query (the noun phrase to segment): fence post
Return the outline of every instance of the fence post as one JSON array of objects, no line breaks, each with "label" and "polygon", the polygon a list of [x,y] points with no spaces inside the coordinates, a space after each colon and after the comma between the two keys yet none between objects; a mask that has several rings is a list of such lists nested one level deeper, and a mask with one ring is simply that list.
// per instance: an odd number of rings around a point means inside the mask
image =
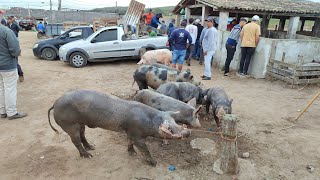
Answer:
[{"label": "fence post", "polygon": [[224,173],[238,174],[239,170],[238,160],[237,139],[236,140],[237,135],[236,124],[237,118],[235,115],[231,114],[227,114],[223,116],[222,125],[222,135],[221,133],[222,139],[222,149],[221,164],[220,168],[223,172]]}]

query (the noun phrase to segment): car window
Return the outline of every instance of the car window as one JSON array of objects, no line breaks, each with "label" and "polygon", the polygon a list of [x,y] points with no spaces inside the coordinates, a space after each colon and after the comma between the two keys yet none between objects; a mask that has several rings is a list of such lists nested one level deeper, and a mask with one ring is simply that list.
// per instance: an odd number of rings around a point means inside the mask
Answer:
[{"label": "car window", "polygon": [[117,29],[109,29],[107,30],[106,30],[98,34],[95,38],[96,42],[101,42],[112,41],[117,40],[118,32],[117,34]]},{"label": "car window", "polygon": [[82,29],[75,29],[69,32],[67,37],[72,38],[81,38],[82,36]]}]

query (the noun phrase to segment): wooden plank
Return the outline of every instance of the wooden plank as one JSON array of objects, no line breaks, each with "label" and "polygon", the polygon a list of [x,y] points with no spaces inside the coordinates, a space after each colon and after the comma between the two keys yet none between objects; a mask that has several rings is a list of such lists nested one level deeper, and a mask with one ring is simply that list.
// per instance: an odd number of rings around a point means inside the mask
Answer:
[{"label": "wooden plank", "polygon": [[320,66],[298,66],[297,65],[296,70],[301,71],[320,71]]},{"label": "wooden plank", "polygon": [[294,72],[289,70],[281,69],[274,67],[273,67],[269,65],[268,64],[267,68],[270,72],[278,74],[284,76],[288,77],[292,77],[294,76]]},{"label": "wooden plank", "polygon": [[295,76],[320,76],[320,71],[297,71],[293,74],[295,74]]},{"label": "wooden plank", "polygon": [[297,79],[295,80],[295,84],[307,84],[307,83],[311,84],[320,83],[320,78],[315,78],[317,79]]},{"label": "wooden plank", "polygon": [[272,59],[270,62],[271,63],[283,66],[290,68],[294,68],[292,69],[296,68],[296,65],[284,62]]},{"label": "wooden plank", "polygon": [[267,71],[267,74],[277,79],[279,79],[291,84],[295,83],[294,82],[294,80],[288,77],[282,76],[269,71]]}]

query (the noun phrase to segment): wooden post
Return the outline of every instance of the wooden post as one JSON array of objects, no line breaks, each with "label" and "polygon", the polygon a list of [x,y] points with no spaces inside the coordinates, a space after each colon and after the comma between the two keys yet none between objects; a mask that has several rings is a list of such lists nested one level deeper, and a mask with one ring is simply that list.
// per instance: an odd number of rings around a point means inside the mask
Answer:
[{"label": "wooden post", "polygon": [[168,70],[167,77],[168,82],[175,82],[176,80],[177,75],[177,71],[173,70]]},{"label": "wooden post", "polygon": [[220,169],[225,173],[237,174],[239,171],[238,159],[237,142],[236,138],[237,136],[237,129],[236,131],[237,125],[236,127],[237,118],[235,115],[231,114],[227,114],[223,116],[222,125],[222,152]]}]

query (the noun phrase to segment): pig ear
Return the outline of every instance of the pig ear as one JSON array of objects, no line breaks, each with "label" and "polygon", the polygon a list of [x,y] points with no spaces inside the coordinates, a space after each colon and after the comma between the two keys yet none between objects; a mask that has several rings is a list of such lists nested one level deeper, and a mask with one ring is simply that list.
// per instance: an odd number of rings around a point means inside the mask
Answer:
[{"label": "pig ear", "polygon": [[172,112],[174,111],[167,111],[167,113],[171,116],[172,116],[176,115],[180,113],[180,111]]},{"label": "pig ear", "polygon": [[194,112],[195,115],[199,113],[203,106],[201,104]]},{"label": "pig ear", "polygon": [[229,101],[230,105],[231,105],[233,101],[233,99],[232,99]]},{"label": "pig ear", "polygon": [[186,103],[193,107],[196,108],[196,98],[192,98],[191,100]]}]

